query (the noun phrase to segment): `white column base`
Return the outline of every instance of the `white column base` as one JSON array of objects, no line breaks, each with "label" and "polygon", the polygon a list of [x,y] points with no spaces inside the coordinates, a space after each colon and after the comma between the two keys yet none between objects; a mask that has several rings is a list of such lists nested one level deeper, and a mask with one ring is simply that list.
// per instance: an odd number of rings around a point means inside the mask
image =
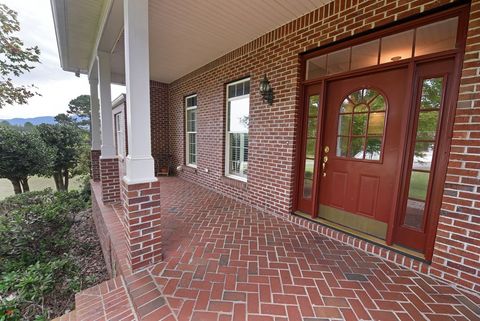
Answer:
[{"label": "white column base", "polygon": [[154,171],[154,160],[151,156],[141,157],[133,157],[129,155],[126,158],[126,171],[127,175],[123,177],[124,182],[131,185],[132,184],[144,183],[157,181]]}]

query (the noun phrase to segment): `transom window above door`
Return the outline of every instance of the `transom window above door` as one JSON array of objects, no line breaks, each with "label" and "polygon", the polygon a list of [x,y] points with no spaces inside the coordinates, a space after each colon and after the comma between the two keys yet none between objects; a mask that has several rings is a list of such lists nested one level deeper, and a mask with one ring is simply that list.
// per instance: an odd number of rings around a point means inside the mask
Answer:
[{"label": "transom window above door", "polygon": [[364,160],[372,160],[377,161],[381,159],[382,148],[387,106],[386,99],[379,91],[372,89],[364,88],[348,94],[339,107],[340,108],[338,122],[336,156]]}]

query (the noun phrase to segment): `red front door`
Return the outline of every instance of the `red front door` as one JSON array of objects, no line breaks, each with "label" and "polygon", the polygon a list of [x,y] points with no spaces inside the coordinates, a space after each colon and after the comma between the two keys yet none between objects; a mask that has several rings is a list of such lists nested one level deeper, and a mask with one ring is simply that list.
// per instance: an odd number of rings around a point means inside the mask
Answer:
[{"label": "red front door", "polygon": [[406,91],[408,87],[408,67],[401,68],[329,82],[326,89],[327,94],[321,164],[320,202],[321,206],[320,211],[330,211],[331,219],[335,221],[335,215],[346,215],[351,218],[352,214],[387,223],[395,210],[397,191],[405,133],[405,121],[408,114]]}]

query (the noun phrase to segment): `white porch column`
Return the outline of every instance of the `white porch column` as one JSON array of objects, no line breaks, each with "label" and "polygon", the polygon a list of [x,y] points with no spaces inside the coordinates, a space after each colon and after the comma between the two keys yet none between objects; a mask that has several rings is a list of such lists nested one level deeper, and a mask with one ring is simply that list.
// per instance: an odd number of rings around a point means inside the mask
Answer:
[{"label": "white porch column", "polygon": [[123,178],[122,187],[122,196],[126,233],[127,253],[132,271],[143,269],[162,260],[160,201],[160,182],[154,177],[154,161],[151,155],[150,108],[149,42],[148,29],[148,0],[124,0],[125,63],[126,81],[127,130],[128,136],[128,155],[126,159],[126,174]]},{"label": "white porch column", "polygon": [[151,182],[155,180],[154,169],[154,161],[151,155],[150,107],[150,89],[149,56],[148,15],[148,0],[124,0],[125,51],[126,92],[127,110],[128,154],[126,161],[126,173],[124,180],[129,184],[133,184],[143,182]]},{"label": "white porch column", "polygon": [[90,88],[90,98],[91,116],[90,114],[91,122],[90,126],[91,128],[91,177],[93,181],[97,182],[101,180],[100,169],[101,140],[100,125],[99,102],[98,97],[98,84],[97,75],[89,78]]},{"label": "white porch column", "polygon": [[100,94],[100,109],[101,131],[101,158],[112,158],[116,156],[114,145],[114,139],[112,115],[111,85],[111,78],[110,53],[100,52],[97,53],[98,67],[99,88]]},{"label": "white porch column", "polygon": [[90,89],[90,95],[91,117],[91,150],[101,150],[101,142],[100,119],[99,107],[98,90],[98,79],[89,79]]}]

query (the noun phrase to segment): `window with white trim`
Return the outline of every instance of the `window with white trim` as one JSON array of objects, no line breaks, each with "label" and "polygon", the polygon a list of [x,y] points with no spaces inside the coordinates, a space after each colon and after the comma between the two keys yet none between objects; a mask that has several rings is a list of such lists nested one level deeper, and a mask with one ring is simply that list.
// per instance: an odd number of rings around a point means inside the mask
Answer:
[{"label": "window with white trim", "polygon": [[185,141],[186,153],[186,165],[196,167],[197,163],[197,132],[196,128],[197,116],[197,95],[192,95],[185,98],[186,118],[186,137]]},{"label": "window with white trim", "polygon": [[123,127],[124,129],[123,115],[122,111],[118,113],[114,115],[114,121],[116,137],[116,143],[117,155],[124,157],[126,156],[125,153],[125,137]]},{"label": "window with white trim", "polygon": [[250,79],[245,79],[234,82],[227,85],[227,115],[226,138],[226,165],[225,172],[226,176],[245,181],[247,180],[248,166],[248,139],[250,84]]}]

